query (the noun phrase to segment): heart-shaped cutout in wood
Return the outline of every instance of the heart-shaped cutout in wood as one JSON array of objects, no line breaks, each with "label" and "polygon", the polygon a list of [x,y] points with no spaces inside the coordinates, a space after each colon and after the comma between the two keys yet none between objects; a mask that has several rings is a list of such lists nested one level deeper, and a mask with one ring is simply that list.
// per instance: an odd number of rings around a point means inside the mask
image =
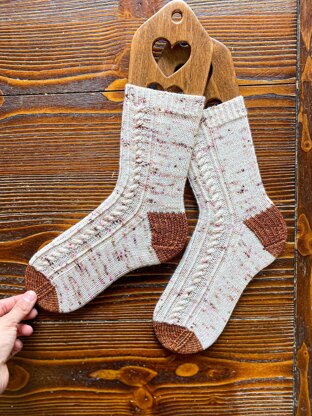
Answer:
[{"label": "heart-shaped cutout in wood", "polygon": [[[191,53],[191,47],[187,41],[180,41],[172,45],[167,39],[163,38],[158,38],[153,44],[152,48],[153,56],[160,70],[164,76],[168,78],[174,73],[180,69],[186,64],[190,57]],[[160,56],[166,56],[161,66],[158,63]]]}]

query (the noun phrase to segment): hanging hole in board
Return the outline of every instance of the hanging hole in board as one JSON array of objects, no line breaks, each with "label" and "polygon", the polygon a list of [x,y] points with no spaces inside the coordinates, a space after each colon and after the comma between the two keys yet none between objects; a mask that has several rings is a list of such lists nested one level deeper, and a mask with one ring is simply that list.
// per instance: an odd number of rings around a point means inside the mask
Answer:
[{"label": "hanging hole in board", "polygon": [[171,17],[173,22],[178,23],[180,23],[182,20],[183,16],[181,11],[179,10],[174,10],[172,13]]}]

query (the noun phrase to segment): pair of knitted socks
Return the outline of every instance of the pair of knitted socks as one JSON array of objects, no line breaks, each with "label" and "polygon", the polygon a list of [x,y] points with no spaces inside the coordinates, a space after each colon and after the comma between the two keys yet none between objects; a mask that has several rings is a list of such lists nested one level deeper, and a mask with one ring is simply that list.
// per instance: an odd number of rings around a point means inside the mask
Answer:
[{"label": "pair of knitted socks", "polygon": [[121,131],[120,170],[116,186],[110,197],[86,217],[40,250],[31,258],[25,276],[26,288],[37,291],[39,305],[50,311],[70,312],[83,306],[121,276],[136,268],[163,263],[183,250],[187,237],[187,220],[184,210],[183,196],[185,183],[188,176],[199,206],[199,219],[194,233],[181,261],[156,307],[154,315],[154,330],[160,342],[171,351],[182,353],[192,353],[208,348],[221,333],[245,287],[255,274],[272,262],[282,250],[286,239],[286,228],[283,218],[265,192],[259,172],[243,98],[239,97],[214,107],[203,110],[204,97],[158,91],[127,84],[125,94]]}]

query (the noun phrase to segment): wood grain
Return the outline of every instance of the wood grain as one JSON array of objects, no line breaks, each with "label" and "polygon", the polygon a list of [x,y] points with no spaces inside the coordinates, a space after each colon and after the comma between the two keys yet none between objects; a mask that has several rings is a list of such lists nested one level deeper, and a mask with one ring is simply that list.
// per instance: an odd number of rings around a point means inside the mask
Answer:
[{"label": "wood grain", "polygon": [[296,377],[296,401],[295,411],[296,416],[310,416],[312,409],[311,399],[312,395],[312,361],[311,357],[312,351],[312,279],[311,234],[312,215],[311,210],[312,199],[309,190],[312,179],[311,175],[312,123],[311,107],[312,91],[312,52],[311,48],[312,30],[311,26],[312,10],[312,0],[300,0],[300,34],[299,45],[300,51],[299,76],[298,131],[298,201],[297,244],[298,256],[297,260],[296,311],[297,318],[296,345],[296,362],[297,366]]},{"label": "wood grain", "polygon": [[[209,414],[216,416],[289,416],[293,414],[294,277],[296,86],[296,1],[273,0],[254,3],[249,0],[203,1],[188,1],[210,35],[226,43],[232,53],[241,91],[245,98],[262,177],[269,195],[281,210],[288,227],[288,241],[282,256],[255,277],[245,291],[220,339],[206,352],[192,356],[180,357],[163,349],[154,337],[151,322],[154,306],[178,263],[180,256],[167,264],[135,271],[121,279],[81,310],[66,315],[41,312],[34,323],[34,336],[24,341],[24,350],[10,363],[11,379],[9,388],[0,399],[0,414],[21,416],[26,411],[36,416],[99,415],[205,416]],[[127,76],[130,42],[136,28],[166,2],[126,0],[122,1],[76,0],[45,2],[20,0],[18,9],[10,2],[0,4],[0,109],[0,296],[7,296],[23,292],[23,276],[27,261],[38,248],[85,216],[112,192],[118,175],[119,144],[123,91]],[[187,185],[185,196],[190,236],[195,226],[198,212],[192,192]],[[298,356],[301,377],[307,378],[306,353],[303,346]],[[302,404],[308,395],[306,387],[300,395]]]},{"label": "wood grain", "polygon": [[[52,4],[37,1],[21,0],[17,9],[12,1],[0,4],[1,25],[0,30],[0,89],[6,95],[79,91],[102,91],[115,80],[127,77],[131,39],[136,29],[163,4],[169,2],[129,0],[125,1],[71,0],[67,1],[55,0]],[[296,0],[279,0],[258,2],[254,8],[249,1],[230,0],[221,2],[192,0],[188,2],[209,34],[224,43],[231,49],[238,78],[245,84],[251,80],[271,83],[294,80],[296,73]]]}]

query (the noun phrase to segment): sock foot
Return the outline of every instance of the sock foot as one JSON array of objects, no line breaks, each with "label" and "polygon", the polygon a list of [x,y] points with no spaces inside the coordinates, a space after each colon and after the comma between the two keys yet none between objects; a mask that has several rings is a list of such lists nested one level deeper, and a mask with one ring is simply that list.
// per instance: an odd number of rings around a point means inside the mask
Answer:
[{"label": "sock foot", "polygon": [[191,354],[199,352],[203,350],[202,346],[195,334],[187,328],[177,325],[154,321],[153,325],[155,333],[158,339],[164,347],[173,352],[181,354]]},{"label": "sock foot", "polygon": [[37,271],[34,267],[28,265],[26,269],[25,278],[25,284],[26,290],[32,290],[36,292],[39,306],[48,311],[53,312],[59,312],[59,305],[56,290],[49,280],[41,273]]}]

